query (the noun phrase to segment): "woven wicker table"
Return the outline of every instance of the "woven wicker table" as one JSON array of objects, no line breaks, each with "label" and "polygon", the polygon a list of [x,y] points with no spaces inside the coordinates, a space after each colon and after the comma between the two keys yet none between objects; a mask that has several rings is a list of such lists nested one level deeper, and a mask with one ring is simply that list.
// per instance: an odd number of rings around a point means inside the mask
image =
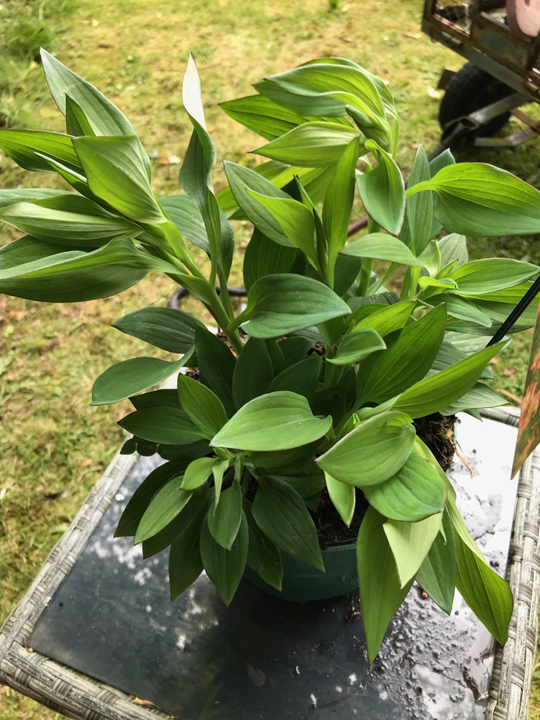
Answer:
[{"label": "woven wicker table", "polygon": [[450,619],[422,597],[414,587],[390,628],[376,664],[368,668],[356,596],[298,606],[267,597],[244,581],[229,610],[218,602],[213,587],[204,576],[173,605],[167,597],[165,552],[145,561],[126,539],[112,540],[112,529],[131,492],[156,460],[117,454],[0,632],[0,681],[72,718],[88,720],[146,720],[176,716],[186,719],[293,720],[410,719],[525,720],[535,656],[539,591],[540,452],[526,462],[518,480],[509,481],[518,416],[507,409],[490,411],[483,424],[465,415],[456,433],[461,453],[476,472],[474,481],[463,464],[457,460],[452,475],[466,522],[493,566],[508,577],[516,600],[508,644],[498,649],[458,596]]}]

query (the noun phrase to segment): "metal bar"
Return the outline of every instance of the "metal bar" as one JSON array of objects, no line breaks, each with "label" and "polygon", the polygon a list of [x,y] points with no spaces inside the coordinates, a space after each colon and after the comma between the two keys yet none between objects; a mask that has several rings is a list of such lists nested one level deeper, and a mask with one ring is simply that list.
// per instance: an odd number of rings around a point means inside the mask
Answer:
[{"label": "metal bar", "polygon": [[509,147],[514,148],[538,137],[538,133],[532,129],[525,129],[519,132],[503,138],[495,138],[481,137],[475,138],[474,145],[477,147]]},{"label": "metal bar", "polygon": [[504,338],[525,310],[534,299],[540,290],[540,275],[527,292],[519,302],[495,334],[488,343],[486,347],[492,346]]},{"label": "metal bar", "polygon": [[505,98],[489,105],[468,115],[466,119],[479,126],[483,125],[498,116],[528,102],[527,98],[520,93],[513,93]]},{"label": "metal bar", "polygon": [[535,120],[522,111],[515,107],[511,112],[514,116],[522,122],[527,125],[535,131],[540,133],[540,121]]}]

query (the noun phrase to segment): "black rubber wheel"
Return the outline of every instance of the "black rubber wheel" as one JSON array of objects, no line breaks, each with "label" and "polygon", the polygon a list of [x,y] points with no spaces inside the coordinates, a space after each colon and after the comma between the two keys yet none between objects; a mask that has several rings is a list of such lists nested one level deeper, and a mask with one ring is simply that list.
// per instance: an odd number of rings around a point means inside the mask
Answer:
[{"label": "black rubber wheel", "polygon": [[[439,112],[439,122],[443,131],[450,124],[457,119],[489,105],[514,93],[512,89],[470,62],[468,62],[451,78],[441,102]],[[480,136],[490,136],[502,128],[510,116],[510,112],[506,112],[491,121],[475,132]]]}]

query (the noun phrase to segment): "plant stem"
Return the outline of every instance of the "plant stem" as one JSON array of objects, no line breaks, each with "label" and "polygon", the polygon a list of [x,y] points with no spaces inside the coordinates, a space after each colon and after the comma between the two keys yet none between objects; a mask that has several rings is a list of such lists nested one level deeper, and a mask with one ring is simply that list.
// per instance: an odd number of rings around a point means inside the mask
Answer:
[{"label": "plant stem", "polygon": [[364,257],[360,273],[360,279],[358,287],[358,296],[362,297],[366,296],[368,287],[370,283],[371,279],[371,275],[373,264],[373,259],[365,258]]},{"label": "plant stem", "polygon": [[378,279],[374,284],[368,287],[367,294],[369,296],[373,296],[379,289],[383,285],[384,285],[391,275],[400,267],[399,263],[391,263],[388,269],[382,278]]}]

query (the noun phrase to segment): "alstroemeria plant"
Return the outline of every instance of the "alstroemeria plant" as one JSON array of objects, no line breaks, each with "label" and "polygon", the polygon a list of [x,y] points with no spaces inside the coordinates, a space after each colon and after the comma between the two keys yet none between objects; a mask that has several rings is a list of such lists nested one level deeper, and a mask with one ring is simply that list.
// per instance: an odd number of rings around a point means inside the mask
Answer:
[{"label": "alstroemeria plant", "polygon": [[[193,131],[179,177],[183,193],[157,200],[150,186],[151,163],[128,119],[101,93],[44,51],[43,67],[53,97],[66,119],[67,133],[9,130],[1,132],[1,149],[29,171],[58,173],[67,183],[66,190],[15,189],[2,191],[1,219],[26,235],[2,248],[1,290],[8,294],[46,302],[75,302],[110,296],[129,288],[150,272],[163,272],[202,301],[228,342],[186,312],[164,307],[144,307],[113,324],[121,331],[179,356],[173,363],[146,356],[115,364],[95,381],[93,404],[107,404],[130,398],[135,410],[119,423],[132,434],[123,451],[159,455],[167,461],[147,476],[127,506],[116,534],[135,537],[147,557],[170,546],[171,597],[177,597],[205,570],[226,604],[232,600],[247,564],[276,589],[282,585],[282,550],[322,571],[324,564],[312,514],[325,487],[345,524],[351,524],[359,488],[369,503],[357,540],[360,597],[370,660],[375,657],[389,622],[416,579],[443,610],[450,613],[455,587],[498,641],[505,643],[513,604],[510,588],[485,562],[457,510],[453,488],[426,445],[417,437],[413,420],[435,413],[447,415],[501,404],[501,397],[487,386],[489,363],[509,339],[487,348],[488,341],[529,287],[539,267],[510,259],[468,260],[465,236],[540,233],[540,193],[514,176],[488,164],[456,163],[448,150],[430,163],[421,145],[406,187],[397,163],[400,121],[388,86],[352,61],[326,58],[268,78],[255,85],[257,94],[222,104],[226,113],[268,141],[253,152],[269,160],[252,168],[226,161],[228,188],[215,195],[211,173],[217,156],[204,119],[200,82],[194,61],[189,58],[182,97]],[[251,221],[254,230],[243,261],[248,307],[235,318],[228,294],[215,291],[227,285],[235,246],[230,218]],[[356,192],[369,216],[368,233],[349,243],[347,233]],[[200,372],[178,375],[178,390],[150,389],[187,366]],[[204,273],[192,255],[192,244],[202,248],[211,261]],[[534,325],[536,302],[513,328],[517,331]],[[386,287],[392,275],[405,271],[400,296]],[[374,260],[388,262],[380,278],[373,271]]]}]

